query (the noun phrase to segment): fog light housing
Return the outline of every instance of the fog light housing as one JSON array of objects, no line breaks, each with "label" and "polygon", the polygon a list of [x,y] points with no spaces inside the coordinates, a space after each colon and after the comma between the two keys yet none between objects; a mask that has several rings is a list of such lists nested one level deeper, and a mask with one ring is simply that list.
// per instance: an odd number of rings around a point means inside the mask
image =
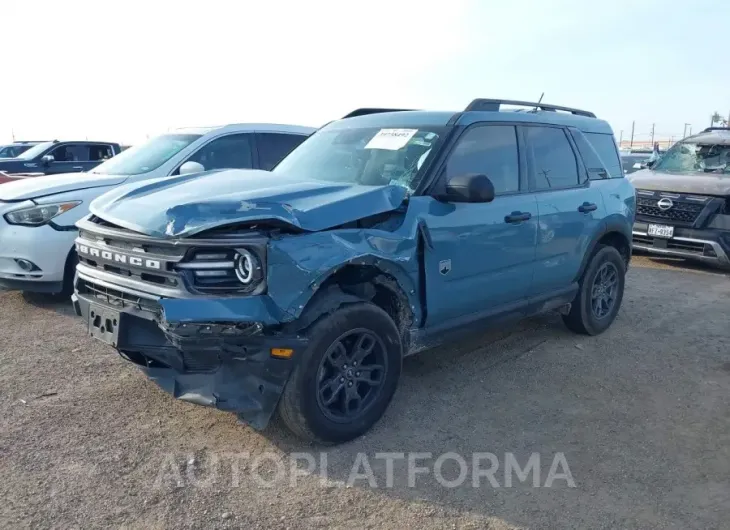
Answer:
[{"label": "fog light housing", "polygon": [[28,260],[24,259],[17,259],[16,257],[15,261],[19,268],[25,272],[32,272],[41,270],[34,263]]}]

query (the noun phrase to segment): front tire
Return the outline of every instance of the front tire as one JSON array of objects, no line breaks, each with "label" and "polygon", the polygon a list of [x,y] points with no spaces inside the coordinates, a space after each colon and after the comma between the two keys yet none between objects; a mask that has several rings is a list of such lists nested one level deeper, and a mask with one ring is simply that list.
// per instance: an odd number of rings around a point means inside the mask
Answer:
[{"label": "front tire", "polygon": [[287,383],[278,408],[279,416],[290,430],[304,440],[327,444],[341,443],[354,439],[369,430],[383,415],[395,392],[402,368],[402,346],[399,331],[394,321],[385,311],[368,301],[345,306],[317,321],[307,332],[309,343]]},{"label": "front tire", "polygon": [[626,265],[624,260],[618,250],[611,246],[599,245],[593,255],[579,283],[579,290],[568,314],[563,316],[564,322],[570,330],[580,334],[595,335],[602,333],[612,324],[620,308],[624,292]]}]

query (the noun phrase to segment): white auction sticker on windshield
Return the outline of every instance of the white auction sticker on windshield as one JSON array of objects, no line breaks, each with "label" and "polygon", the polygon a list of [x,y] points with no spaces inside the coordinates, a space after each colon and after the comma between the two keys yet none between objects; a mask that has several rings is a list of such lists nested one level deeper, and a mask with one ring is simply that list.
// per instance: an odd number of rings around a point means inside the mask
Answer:
[{"label": "white auction sticker on windshield", "polygon": [[396,150],[400,149],[405,146],[408,142],[418,131],[417,129],[381,129],[368,143],[365,147],[365,149],[373,149]]}]

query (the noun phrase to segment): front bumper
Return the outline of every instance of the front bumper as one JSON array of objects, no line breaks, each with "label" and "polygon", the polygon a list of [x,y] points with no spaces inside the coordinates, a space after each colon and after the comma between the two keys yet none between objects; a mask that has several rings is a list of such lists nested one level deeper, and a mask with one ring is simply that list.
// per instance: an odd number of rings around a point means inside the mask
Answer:
[{"label": "front bumper", "polygon": [[[77,235],[76,230],[57,230],[49,225],[30,227],[7,224],[2,217],[4,210],[0,204],[0,287],[39,292],[61,292],[63,284],[66,260],[74,245],[74,240]],[[35,266],[31,270],[23,270],[17,260],[26,260]]]},{"label": "front bumper", "polygon": [[672,257],[679,257],[703,262],[725,268],[730,268],[730,231],[711,229],[698,229],[675,226],[674,235],[671,239],[660,238],[647,235],[649,222],[637,221],[633,228],[633,248],[654,254]]},{"label": "front bumper", "polygon": [[[238,302],[236,315],[220,312],[220,299],[164,299],[135,301],[130,296],[120,303],[116,295],[119,291],[107,289],[104,296],[79,292],[77,278],[77,290],[72,299],[75,310],[88,324],[89,334],[111,345],[127,360],[135,364],[164,390],[179,399],[236,413],[241,419],[257,429],[265,428],[274,411],[293,368],[306,344],[306,340],[298,335],[281,333],[280,327],[262,324],[261,317],[266,311],[265,297],[252,297]],[[289,358],[272,357],[272,348],[294,350]]]}]

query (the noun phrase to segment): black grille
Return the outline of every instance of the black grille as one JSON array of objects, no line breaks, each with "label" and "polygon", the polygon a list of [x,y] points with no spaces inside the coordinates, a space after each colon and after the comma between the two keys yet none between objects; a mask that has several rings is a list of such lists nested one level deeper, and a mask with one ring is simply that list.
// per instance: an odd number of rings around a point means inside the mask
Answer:
[{"label": "black grille", "polygon": [[77,289],[80,294],[111,307],[121,309],[133,308],[158,313],[159,306],[155,301],[129,294],[119,290],[100,285],[84,279],[79,278],[77,285]]},{"label": "black grille", "polygon": [[657,205],[658,198],[637,197],[637,216],[642,216],[651,219],[683,224],[692,225],[705,207],[705,203],[684,202],[673,199],[673,204],[671,208],[664,210],[660,209]]}]

